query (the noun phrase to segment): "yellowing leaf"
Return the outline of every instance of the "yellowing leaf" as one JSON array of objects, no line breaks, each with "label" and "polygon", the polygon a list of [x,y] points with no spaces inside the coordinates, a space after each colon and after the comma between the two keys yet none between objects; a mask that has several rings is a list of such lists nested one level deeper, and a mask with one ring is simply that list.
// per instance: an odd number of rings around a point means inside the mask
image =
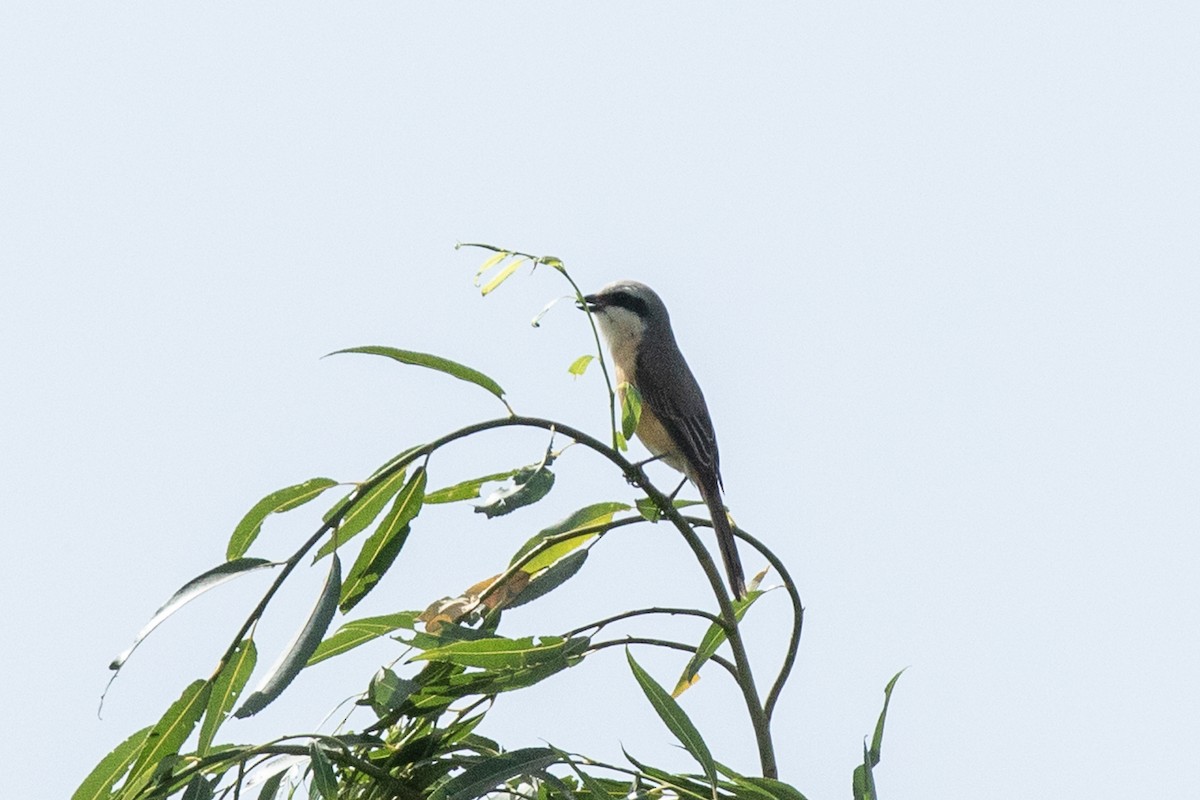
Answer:
[{"label": "yellowing leaf", "polygon": [[474,281],[475,285],[479,286],[481,275],[511,255],[508,251],[498,251],[495,255],[488,258],[480,267],[477,271]]},{"label": "yellowing leaf", "polygon": [[569,366],[568,371],[571,375],[578,377],[583,375],[593,359],[594,361],[594,356],[589,353],[578,358]]},{"label": "yellowing leaf", "polygon": [[481,294],[485,296],[495,289],[506,280],[521,266],[530,260],[527,258],[520,258],[511,262],[502,269],[486,284],[481,288]]}]

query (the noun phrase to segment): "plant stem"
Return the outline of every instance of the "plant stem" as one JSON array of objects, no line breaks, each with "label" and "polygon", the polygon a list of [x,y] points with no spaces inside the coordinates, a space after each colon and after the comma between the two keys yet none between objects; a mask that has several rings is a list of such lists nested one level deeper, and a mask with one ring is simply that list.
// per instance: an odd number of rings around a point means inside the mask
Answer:
[{"label": "plant stem", "polygon": [[594,628],[597,632],[607,625],[621,620],[638,616],[655,614],[678,615],[688,615],[704,618],[724,629],[725,625],[724,620],[717,616],[697,609],[658,607],[649,607],[620,613],[576,628],[563,634],[564,639]]},{"label": "plant stem", "polygon": [[[448,433],[424,445],[410,449],[394,459],[364,482],[284,564],[283,569],[236,635],[213,674],[219,673],[245,635],[260,617],[286,578],[308,551],[325,535],[336,528],[340,521],[359,499],[377,485],[420,458],[426,458],[443,446],[484,431],[510,427],[523,427],[541,429],[566,436],[602,456],[619,468],[626,477],[645,492],[682,535],[696,557],[709,581],[718,604],[736,667],[737,681],[741,689],[755,735],[763,777],[776,778],[778,774],[770,731],[770,721],[759,698],[749,660],[730,598],[721,575],[709,552],[692,527],[663,493],[650,482],[642,467],[627,460],[617,449],[574,427],[543,418],[513,415],[508,417],[479,422]],[[638,521],[632,519],[607,523],[606,528]],[[509,571],[520,568],[515,564]],[[577,531],[568,534],[583,535]]]},{"label": "plant stem", "polygon": [[[631,644],[641,644],[666,648],[696,654],[699,648],[688,644],[654,638],[627,636],[621,639],[610,640],[592,644],[587,648],[590,653],[611,647],[624,646]],[[709,659],[726,669],[737,682],[741,681],[736,666],[721,656],[713,655]]]}]

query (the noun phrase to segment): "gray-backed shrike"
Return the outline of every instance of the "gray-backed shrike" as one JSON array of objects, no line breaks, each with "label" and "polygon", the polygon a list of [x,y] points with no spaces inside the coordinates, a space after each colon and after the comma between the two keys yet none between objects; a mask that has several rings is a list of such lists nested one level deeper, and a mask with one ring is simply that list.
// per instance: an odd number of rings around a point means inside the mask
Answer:
[{"label": "gray-backed shrike", "polygon": [[737,598],[746,596],[744,576],[731,525],[723,503],[718,450],[714,430],[704,396],[676,343],[666,307],[657,294],[642,282],[618,281],[584,298],[587,308],[595,316],[612,354],[618,384],[628,383],[637,389],[643,402],[636,435],[653,455],[682,473],[696,485],[709,510],[732,591]]}]

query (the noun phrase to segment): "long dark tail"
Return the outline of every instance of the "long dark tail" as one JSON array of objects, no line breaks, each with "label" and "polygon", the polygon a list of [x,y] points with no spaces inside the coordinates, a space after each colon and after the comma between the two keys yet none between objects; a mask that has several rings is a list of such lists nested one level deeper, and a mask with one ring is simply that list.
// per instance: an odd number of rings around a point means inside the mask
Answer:
[{"label": "long dark tail", "polygon": [[737,599],[747,596],[743,569],[731,525],[723,504],[719,488],[715,483],[701,482],[698,487],[704,501],[710,512],[718,544],[732,592]]}]

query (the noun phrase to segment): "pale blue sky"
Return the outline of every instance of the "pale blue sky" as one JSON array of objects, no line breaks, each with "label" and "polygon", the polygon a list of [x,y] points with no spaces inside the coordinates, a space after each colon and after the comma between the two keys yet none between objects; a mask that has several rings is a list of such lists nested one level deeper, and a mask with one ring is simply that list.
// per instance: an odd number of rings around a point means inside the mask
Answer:
[{"label": "pale blue sky", "polygon": [[[265,492],[316,475],[357,479],[402,448],[502,409],[473,387],[367,357],[318,358],[340,347],[385,343],[459,358],[495,376],[517,408],[602,429],[607,412],[597,374],[573,383],[564,368],[589,345],[582,318],[562,304],[534,331],[527,320],[567,287],[548,271],[517,278],[485,300],[469,284],[481,256],[452,250],[455,240],[482,240],[562,257],[585,288],[630,276],[662,294],[715,417],[731,509],[792,566],[809,611],[799,667],[776,719],[782,775],[813,799],[843,797],[890,676],[903,666],[877,779],[883,797],[1131,797],[1159,791],[1191,761],[1200,669],[1200,373],[1200,12],[1193,3],[620,4],[100,5],[9,2],[0,7],[0,367],[0,513],[8,526],[6,732],[6,795],[63,798],[113,744],[156,717],[188,680],[206,675],[264,583],[250,577],[172,618],[136,655],[95,717],[108,662],[177,585],[221,560],[232,525]],[[494,572],[527,535],[588,500],[633,496],[591,458],[563,458],[558,489],[539,507],[496,523],[451,507],[422,517],[403,564],[360,610],[364,614],[420,607]],[[514,747],[551,742],[617,760],[620,744],[650,760],[685,768],[614,649],[551,682],[544,693],[503,697],[485,730]],[[680,544],[659,529],[608,541],[569,590],[506,619],[512,633],[552,633],[631,604],[703,602],[703,585],[679,564]],[[384,645],[309,671],[275,707],[224,732],[241,742],[312,727],[393,652]],[[752,771],[751,740],[728,681],[714,671],[684,701],[721,761]],[[444,459],[435,483],[535,460],[541,438],[502,435]],[[264,666],[299,624],[323,576],[304,573],[259,631]],[[764,599],[747,622],[763,681],[778,650],[784,597]],[[271,525],[255,552],[283,556],[310,524]],[[642,661],[667,682],[680,660],[644,654]]]}]

